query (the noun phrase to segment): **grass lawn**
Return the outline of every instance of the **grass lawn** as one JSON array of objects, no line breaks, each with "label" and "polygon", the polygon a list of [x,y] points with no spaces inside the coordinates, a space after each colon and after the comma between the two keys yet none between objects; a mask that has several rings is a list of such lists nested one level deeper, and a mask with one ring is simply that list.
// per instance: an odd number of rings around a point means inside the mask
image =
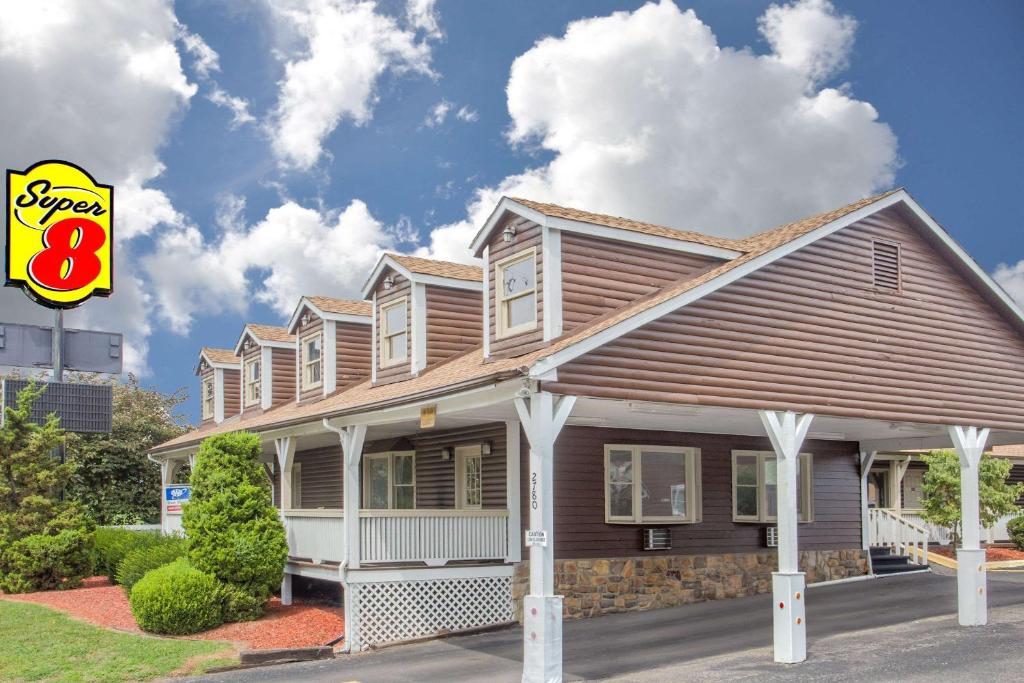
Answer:
[{"label": "grass lawn", "polygon": [[156,638],[116,632],[73,620],[57,611],[40,605],[0,600],[0,681],[122,682],[147,680],[172,673],[197,673],[209,667],[237,661],[232,647],[224,642]]}]

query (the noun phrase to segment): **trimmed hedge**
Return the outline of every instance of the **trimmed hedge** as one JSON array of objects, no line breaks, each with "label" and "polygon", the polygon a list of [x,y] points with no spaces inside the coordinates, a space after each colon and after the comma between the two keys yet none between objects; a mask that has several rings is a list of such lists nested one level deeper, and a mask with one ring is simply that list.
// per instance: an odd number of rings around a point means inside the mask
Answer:
[{"label": "trimmed hedge", "polygon": [[1016,549],[1024,551],[1024,515],[1020,515],[1010,520],[1007,524],[1007,528],[1010,538]]},{"label": "trimmed hedge", "polygon": [[222,609],[222,619],[227,623],[246,621],[252,621],[258,619],[263,615],[269,594],[256,595],[231,584],[220,583],[220,590]]},{"label": "trimmed hedge", "polygon": [[96,574],[107,576],[112,582],[117,582],[117,571],[120,564],[125,557],[134,550],[141,548],[151,547],[160,543],[162,538],[160,532],[138,531],[132,531],[118,528],[100,527],[95,530],[95,548],[94,553]]},{"label": "trimmed hedge", "polygon": [[122,586],[126,591],[130,592],[134,585],[149,571],[170,563],[177,559],[186,555],[187,549],[184,539],[174,536],[165,536],[158,542],[152,545],[137,548],[129,552],[119,564],[116,574],[116,583]]},{"label": "trimmed hedge", "polygon": [[132,613],[140,627],[147,631],[160,634],[183,635],[207,630],[223,623],[221,586],[215,577],[192,567],[184,557],[173,562],[148,572],[135,584],[130,593],[130,602]]},{"label": "trimmed hedge", "polygon": [[3,571],[0,575],[0,589],[9,593],[20,593],[36,591],[68,589],[78,587],[84,578],[92,574],[92,532],[85,529],[65,529],[53,535],[43,534],[33,534],[17,540],[3,551]]}]

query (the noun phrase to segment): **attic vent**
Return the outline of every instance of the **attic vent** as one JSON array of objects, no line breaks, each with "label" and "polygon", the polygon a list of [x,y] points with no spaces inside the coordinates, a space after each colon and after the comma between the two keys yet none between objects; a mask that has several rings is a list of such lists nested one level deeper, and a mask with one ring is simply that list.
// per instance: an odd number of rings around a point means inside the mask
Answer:
[{"label": "attic vent", "polygon": [[876,288],[894,291],[900,290],[900,249],[898,244],[880,241],[873,241],[873,281]]}]

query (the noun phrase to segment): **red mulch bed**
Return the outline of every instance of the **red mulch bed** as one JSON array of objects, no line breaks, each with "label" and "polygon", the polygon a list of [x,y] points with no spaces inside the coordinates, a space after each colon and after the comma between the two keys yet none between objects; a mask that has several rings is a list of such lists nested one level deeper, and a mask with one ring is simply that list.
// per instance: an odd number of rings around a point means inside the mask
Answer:
[{"label": "red mulch bed", "polygon": [[[1024,560],[1024,552],[1009,548],[997,547],[986,547],[986,561],[992,562],[997,561]],[[939,546],[929,546],[929,551],[952,559],[956,559],[956,549],[951,546]]]},{"label": "red mulch bed", "polygon": [[[257,621],[227,624],[187,638],[233,641],[245,649],[265,649],[307,647],[323,645],[344,633],[343,609],[310,604],[295,604],[283,607],[275,596],[269,603],[265,616]],[[123,589],[110,583],[106,577],[93,577],[86,580],[83,587],[64,591],[52,591],[15,595],[0,595],[0,599],[37,603],[55,608],[77,618],[96,625],[129,632],[142,633],[132,615],[127,597]]]}]

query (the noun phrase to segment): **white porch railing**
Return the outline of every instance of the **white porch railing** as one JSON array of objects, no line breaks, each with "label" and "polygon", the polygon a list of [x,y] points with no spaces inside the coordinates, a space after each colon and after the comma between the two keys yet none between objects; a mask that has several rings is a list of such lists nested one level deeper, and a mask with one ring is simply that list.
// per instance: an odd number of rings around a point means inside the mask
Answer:
[{"label": "white porch railing", "polygon": [[927,564],[929,530],[912,522],[890,510],[874,508],[869,510],[869,537],[871,546],[890,547],[899,554],[909,557],[911,562],[919,564]]},{"label": "white porch railing", "polygon": [[308,558],[317,563],[324,562],[342,562],[345,553],[343,514],[343,510],[313,509],[299,509],[283,511],[283,520],[285,525],[290,557]]},{"label": "white porch railing", "polygon": [[361,563],[374,563],[422,561],[430,565],[442,565],[450,561],[463,560],[485,560],[504,559],[507,552],[507,510],[360,510]]},{"label": "white porch railing", "polygon": [[[924,520],[919,509],[903,509],[899,514],[905,519],[928,530],[930,541],[940,545],[948,545],[951,541],[951,536],[948,528],[932,524]],[[981,538],[988,543],[1001,542],[1009,540],[1009,536],[1006,524],[1020,513],[1014,513],[1000,518],[990,527],[982,527]]]}]

